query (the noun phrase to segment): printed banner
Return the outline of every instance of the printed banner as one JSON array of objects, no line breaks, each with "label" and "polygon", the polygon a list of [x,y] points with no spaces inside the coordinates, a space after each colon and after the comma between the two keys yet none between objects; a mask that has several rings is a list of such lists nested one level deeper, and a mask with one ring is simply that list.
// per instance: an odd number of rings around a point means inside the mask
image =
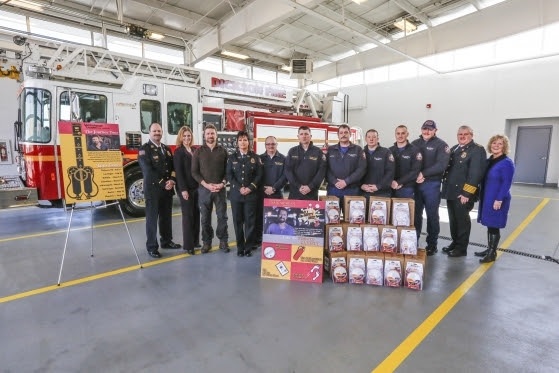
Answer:
[{"label": "printed banner", "polygon": [[126,197],[118,124],[92,123],[61,121],[58,124],[63,172],[65,199],[67,203],[112,200],[122,199]]},{"label": "printed banner", "polygon": [[262,251],[261,277],[306,282],[322,283],[323,277],[324,236],[325,218],[325,201],[320,201],[264,199],[264,229]]}]

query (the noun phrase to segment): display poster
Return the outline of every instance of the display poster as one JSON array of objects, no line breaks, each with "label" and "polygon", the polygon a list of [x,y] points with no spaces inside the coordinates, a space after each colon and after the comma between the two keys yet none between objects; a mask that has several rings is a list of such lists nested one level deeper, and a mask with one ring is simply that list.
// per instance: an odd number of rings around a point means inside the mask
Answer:
[{"label": "display poster", "polygon": [[274,199],[264,199],[264,227],[262,249],[261,277],[294,281],[322,283],[323,277],[324,236],[325,222],[325,201],[292,200]]},{"label": "display poster", "polygon": [[124,199],[126,196],[118,124],[73,122],[68,121],[59,121],[58,126],[59,132],[65,196],[66,203],[98,201]]}]

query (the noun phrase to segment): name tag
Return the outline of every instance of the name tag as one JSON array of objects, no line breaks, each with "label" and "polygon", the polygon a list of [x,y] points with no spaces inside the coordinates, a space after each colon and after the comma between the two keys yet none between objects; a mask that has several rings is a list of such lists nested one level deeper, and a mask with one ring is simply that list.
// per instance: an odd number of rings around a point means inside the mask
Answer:
[{"label": "name tag", "polygon": [[279,166],[283,166],[283,162],[274,162],[275,165]]},{"label": "name tag", "polygon": [[310,160],[316,161],[318,158],[316,157],[309,157]]}]

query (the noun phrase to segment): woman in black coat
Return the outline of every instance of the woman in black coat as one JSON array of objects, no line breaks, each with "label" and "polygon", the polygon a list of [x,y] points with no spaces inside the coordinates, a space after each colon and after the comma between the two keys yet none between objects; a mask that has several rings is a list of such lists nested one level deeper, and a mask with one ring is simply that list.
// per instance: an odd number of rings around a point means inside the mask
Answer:
[{"label": "woman in black coat", "polygon": [[180,128],[177,136],[176,149],[174,155],[174,164],[177,183],[176,187],[178,196],[181,204],[182,216],[183,246],[185,251],[193,256],[195,247],[200,247],[199,241],[200,231],[200,211],[198,201],[198,184],[191,173],[193,134],[189,127],[184,126]]}]

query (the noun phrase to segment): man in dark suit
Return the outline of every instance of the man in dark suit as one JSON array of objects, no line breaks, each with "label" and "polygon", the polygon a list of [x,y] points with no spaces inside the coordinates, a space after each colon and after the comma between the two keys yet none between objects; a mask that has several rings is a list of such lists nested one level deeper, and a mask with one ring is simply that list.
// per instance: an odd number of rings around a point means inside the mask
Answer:
[{"label": "man in dark suit", "polygon": [[452,243],[447,247],[442,249],[450,257],[466,256],[468,247],[471,227],[471,220],[469,215],[479,194],[479,187],[485,171],[486,161],[485,149],[473,141],[473,131],[471,127],[463,125],[459,127],[457,135],[458,144],[451,148],[449,162],[443,179],[442,190],[442,197],[447,200],[447,205]]},{"label": "man in dark suit", "polygon": [[157,233],[157,227],[159,224],[160,242],[162,248],[173,249],[181,248],[181,245],[177,244],[172,241],[172,201],[176,182],[173,164],[173,157],[170,149],[165,145],[161,143],[162,131],[162,126],[158,123],[152,123],[149,128],[150,140],[141,146],[138,155],[138,159],[144,178],[144,193],[146,201],[146,234],[147,238],[146,245],[147,250],[150,256],[154,258],[162,257],[158,250]]}]

